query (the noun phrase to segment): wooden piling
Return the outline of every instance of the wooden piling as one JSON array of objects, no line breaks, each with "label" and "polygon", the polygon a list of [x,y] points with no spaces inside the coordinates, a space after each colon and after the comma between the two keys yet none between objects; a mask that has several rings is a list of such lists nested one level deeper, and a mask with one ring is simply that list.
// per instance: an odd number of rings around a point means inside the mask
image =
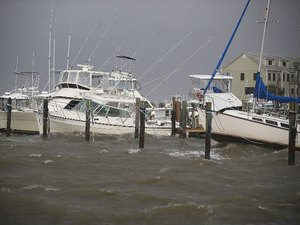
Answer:
[{"label": "wooden piling", "polygon": [[134,137],[136,140],[139,136],[139,130],[140,114],[140,98],[136,98],[136,103],[135,118],[135,133]]},{"label": "wooden piling", "polygon": [[49,126],[48,119],[49,115],[48,104],[48,99],[46,99],[48,98],[44,99],[43,104],[43,136],[45,139],[48,135],[48,124]]},{"label": "wooden piling", "polygon": [[289,107],[289,138],[288,157],[288,165],[295,165],[295,142],[297,133],[296,120],[296,105],[298,105],[294,102],[290,102]]},{"label": "wooden piling", "polygon": [[91,111],[91,107],[90,100],[87,100],[86,103],[86,116],[85,131],[85,141],[89,141],[90,139],[90,127]]},{"label": "wooden piling", "polygon": [[181,127],[179,137],[182,138],[186,138],[186,125],[187,109],[187,101],[182,101],[182,105],[180,117],[180,129]]},{"label": "wooden piling", "polygon": [[211,132],[212,126],[211,128],[212,118],[212,113],[211,109],[212,107],[211,102],[206,102],[206,128],[205,145],[205,159],[210,159],[211,140]]},{"label": "wooden piling", "polygon": [[144,145],[145,133],[145,109],[146,108],[142,107],[140,109],[140,126],[139,147],[140,149],[144,149]]},{"label": "wooden piling", "polygon": [[176,121],[175,114],[175,110],[173,110],[175,109],[171,110],[171,124],[172,128],[171,135],[174,136],[175,136],[176,132]]},{"label": "wooden piling", "polygon": [[171,134],[173,136],[175,136],[176,132],[176,97],[172,97],[172,104],[173,108],[171,112],[171,125],[172,129]]},{"label": "wooden piling", "polygon": [[11,122],[12,106],[12,99],[10,98],[8,98],[7,105],[7,122],[6,133],[8,137],[11,136]]}]

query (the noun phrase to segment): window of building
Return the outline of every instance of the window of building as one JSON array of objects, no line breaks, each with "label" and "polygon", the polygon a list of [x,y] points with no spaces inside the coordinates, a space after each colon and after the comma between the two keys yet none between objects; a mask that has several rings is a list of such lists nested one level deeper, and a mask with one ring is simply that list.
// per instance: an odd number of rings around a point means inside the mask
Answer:
[{"label": "window of building", "polygon": [[240,79],[242,82],[245,78],[245,75],[246,74],[242,73],[240,75]]},{"label": "window of building", "polygon": [[271,73],[268,73],[268,81],[271,81]]},{"label": "window of building", "polygon": [[285,74],[283,72],[283,81],[285,81]]},{"label": "window of building", "polygon": [[285,94],[285,88],[282,88],[283,94],[284,96]]},{"label": "window of building", "polygon": [[282,64],[282,66],[286,66],[286,61],[283,61]]},{"label": "window of building", "polygon": [[272,65],[272,60],[268,60],[268,65]]},{"label": "window of building", "polygon": [[276,81],[276,75],[277,74],[273,73],[273,81]]},{"label": "window of building", "polygon": [[294,88],[291,88],[291,93],[293,96],[294,92]]},{"label": "window of building", "polygon": [[257,73],[253,73],[253,80],[256,81],[256,79]]},{"label": "window of building", "polygon": [[290,76],[289,73],[288,75],[287,73],[287,80],[289,83],[290,78],[289,80]]}]

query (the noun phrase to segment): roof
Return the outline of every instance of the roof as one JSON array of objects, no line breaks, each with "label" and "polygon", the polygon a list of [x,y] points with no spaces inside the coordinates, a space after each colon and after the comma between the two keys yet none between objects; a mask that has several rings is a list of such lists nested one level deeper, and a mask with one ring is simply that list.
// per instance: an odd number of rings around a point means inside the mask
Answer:
[{"label": "roof", "polygon": [[[202,74],[204,75],[189,75],[190,78],[199,79],[206,80],[210,80],[212,75],[206,75]],[[214,80],[229,80],[234,79],[230,76],[226,75],[216,74],[214,78]]]}]

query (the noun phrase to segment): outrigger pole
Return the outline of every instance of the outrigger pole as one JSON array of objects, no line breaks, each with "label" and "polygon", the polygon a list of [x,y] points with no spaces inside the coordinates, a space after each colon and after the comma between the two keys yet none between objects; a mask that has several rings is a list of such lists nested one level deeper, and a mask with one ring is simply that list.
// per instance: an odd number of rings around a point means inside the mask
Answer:
[{"label": "outrigger pole", "polygon": [[230,38],[228,43],[221,56],[221,57],[218,62],[214,71],[203,93],[203,96],[206,93],[214,78],[221,65],[224,58],[228,50],[235,35],[243,18],[246,11],[250,2],[250,0],[248,0],[246,5],[238,22]]}]

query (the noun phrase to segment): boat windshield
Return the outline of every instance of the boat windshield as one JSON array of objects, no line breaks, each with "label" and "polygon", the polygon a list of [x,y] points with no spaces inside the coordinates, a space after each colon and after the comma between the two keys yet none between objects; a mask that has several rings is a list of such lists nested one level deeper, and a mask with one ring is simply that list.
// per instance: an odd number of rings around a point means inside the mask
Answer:
[{"label": "boat windshield", "polygon": [[[106,104],[100,104],[93,101],[91,101],[91,107],[94,116],[113,117],[119,117],[128,118],[131,116],[132,108],[135,106],[131,105],[131,106],[128,104],[116,102],[109,102]],[[75,106],[72,110],[77,111],[85,112],[86,110],[87,100],[82,100],[79,104]]]}]

